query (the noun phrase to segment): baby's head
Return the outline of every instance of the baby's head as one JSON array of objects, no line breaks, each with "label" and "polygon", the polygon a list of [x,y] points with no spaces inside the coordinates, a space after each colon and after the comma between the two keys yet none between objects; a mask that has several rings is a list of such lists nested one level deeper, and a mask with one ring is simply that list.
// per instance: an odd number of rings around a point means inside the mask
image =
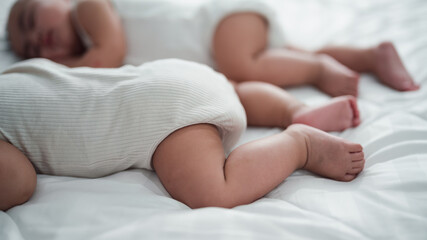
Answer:
[{"label": "baby's head", "polygon": [[52,60],[72,56],[82,49],[79,43],[78,37],[74,29],[71,17],[72,4],[71,0],[18,0],[13,6],[10,12],[7,27],[8,34],[11,47],[14,52],[21,57],[26,58],[31,58],[38,57],[47,58]]}]

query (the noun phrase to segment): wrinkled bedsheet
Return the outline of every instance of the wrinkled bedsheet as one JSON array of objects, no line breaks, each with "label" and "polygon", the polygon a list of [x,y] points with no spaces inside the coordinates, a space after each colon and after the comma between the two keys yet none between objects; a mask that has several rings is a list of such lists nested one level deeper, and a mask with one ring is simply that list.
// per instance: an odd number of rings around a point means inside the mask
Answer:
[{"label": "wrinkled bedsheet", "polygon": [[[409,71],[422,87],[418,92],[400,93],[379,84],[373,76],[365,74],[361,77],[359,103],[363,123],[356,128],[333,134],[362,144],[365,150],[367,165],[358,178],[349,183],[339,182],[319,177],[305,171],[297,171],[266,196],[251,204],[237,207],[233,209],[209,208],[193,210],[170,197],[161,184],[155,173],[143,170],[130,170],[99,179],[87,179],[38,175],[37,189],[31,200],[6,212],[0,212],[0,239],[165,239],[407,239],[427,239],[427,12],[427,2],[423,0],[357,0],[276,0],[277,9],[282,12],[281,17],[289,43],[308,49],[315,49],[328,44],[343,44],[357,46],[369,46],[384,40],[394,41]],[[288,89],[295,96],[306,103],[314,105],[324,103],[329,97],[310,86]],[[248,128],[239,144],[282,131],[274,128]],[[4,30],[2,30],[0,48],[0,71],[16,60],[8,50]],[[11,1],[0,2],[1,24],[5,23],[6,13]]]}]

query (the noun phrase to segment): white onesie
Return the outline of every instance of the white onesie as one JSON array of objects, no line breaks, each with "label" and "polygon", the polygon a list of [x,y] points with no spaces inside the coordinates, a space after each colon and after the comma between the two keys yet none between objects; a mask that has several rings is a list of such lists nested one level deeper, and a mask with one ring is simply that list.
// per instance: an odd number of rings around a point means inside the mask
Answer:
[{"label": "white onesie", "polygon": [[31,161],[39,173],[83,177],[100,177],[130,168],[140,168],[151,169],[151,158],[158,145],[170,134],[180,128],[199,123],[209,123],[218,127],[226,153],[230,151],[246,127],[246,115],[233,87],[224,76],[203,65],[181,60],[161,60],[144,64],[138,67],[128,65],[117,69],[68,68],[44,59],[32,59],[13,65],[0,76],[0,139],[10,142],[24,153]]},{"label": "white onesie", "polygon": [[268,20],[269,24],[269,43],[271,47],[284,47],[284,33],[274,10],[273,0],[112,0],[114,6],[121,17],[127,40],[127,52],[125,63],[135,65],[155,60],[167,58],[178,58],[205,64],[215,68],[215,64],[212,55],[212,41],[216,28],[220,21],[230,14],[240,12],[255,12],[260,14]]}]

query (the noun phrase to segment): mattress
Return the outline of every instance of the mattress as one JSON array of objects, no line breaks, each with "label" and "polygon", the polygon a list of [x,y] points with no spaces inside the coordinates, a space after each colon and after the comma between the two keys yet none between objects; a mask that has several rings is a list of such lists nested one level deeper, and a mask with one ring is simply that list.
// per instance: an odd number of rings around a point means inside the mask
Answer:
[{"label": "mattress", "polygon": [[[291,44],[308,49],[314,49],[331,44],[359,46],[369,46],[384,40],[391,40],[396,46],[407,68],[422,89],[415,92],[397,92],[378,83],[374,76],[366,74],[361,76],[358,103],[360,108],[362,123],[356,128],[330,133],[361,144],[365,147],[366,168],[353,182],[339,182],[319,177],[303,170],[297,171],[264,197],[250,204],[236,207],[232,209],[214,208],[191,209],[170,197],[154,172],[135,169],[96,179],[89,179],[38,175],[37,190],[29,202],[0,213],[0,239],[216,239],[427,239],[427,65],[427,0],[360,0],[356,1],[344,0],[272,0],[280,14],[287,40]],[[328,96],[311,87],[305,86],[287,90],[299,99],[310,105],[320,104],[328,100]],[[0,71],[17,60],[8,49],[4,27],[0,27],[1,46]],[[280,132],[278,128],[249,128],[240,140],[239,144]],[[12,0],[3,0],[0,4],[0,21],[3,26]]]}]

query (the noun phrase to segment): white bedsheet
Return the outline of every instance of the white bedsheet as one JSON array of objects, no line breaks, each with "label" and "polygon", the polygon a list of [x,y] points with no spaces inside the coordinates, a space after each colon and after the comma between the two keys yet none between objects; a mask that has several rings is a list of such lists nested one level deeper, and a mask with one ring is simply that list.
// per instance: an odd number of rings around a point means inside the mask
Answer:
[{"label": "white bedsheet", "polygon": [[[359,142],[364,146],[367,161],[365,169],[355,181],[347,183],[324,179],[304,171],[297,171],[265,197],[251,204],[237,207],[233,209],[207,208],[194,210],[171,198],[162,186],[155,173],[143,170],[132,170],[99,179],[85,179],[39,175],[37,189],[31,201],[5,212],[0,212],[0,239],[218,239],[427,239],[427,13],[427,2],[423,0],[357,0],[277,0],[278,7],[282,13],[282,19],[289,42],[306,48],[313,49],[328,44],[348,44],[358,46],[367,46],[386,39],[391,40],[395,43],[408,69],[422,88],[418,92],[400,93],[382,86],[371,75],[362,75],[359,102],[363,121],[359,127],[334,134],[353,141]],[[320,104],[330,98],[309,86],[289,90],[297,97],[308,104]],[[249,128],[240,143],[277,133],[281,129]],[[0,63],[2,69],[15,60],[6,48],[4,32],[0,32],[2,37]],[[11,0],[3,1],[0,6],[2,24]]]}]

